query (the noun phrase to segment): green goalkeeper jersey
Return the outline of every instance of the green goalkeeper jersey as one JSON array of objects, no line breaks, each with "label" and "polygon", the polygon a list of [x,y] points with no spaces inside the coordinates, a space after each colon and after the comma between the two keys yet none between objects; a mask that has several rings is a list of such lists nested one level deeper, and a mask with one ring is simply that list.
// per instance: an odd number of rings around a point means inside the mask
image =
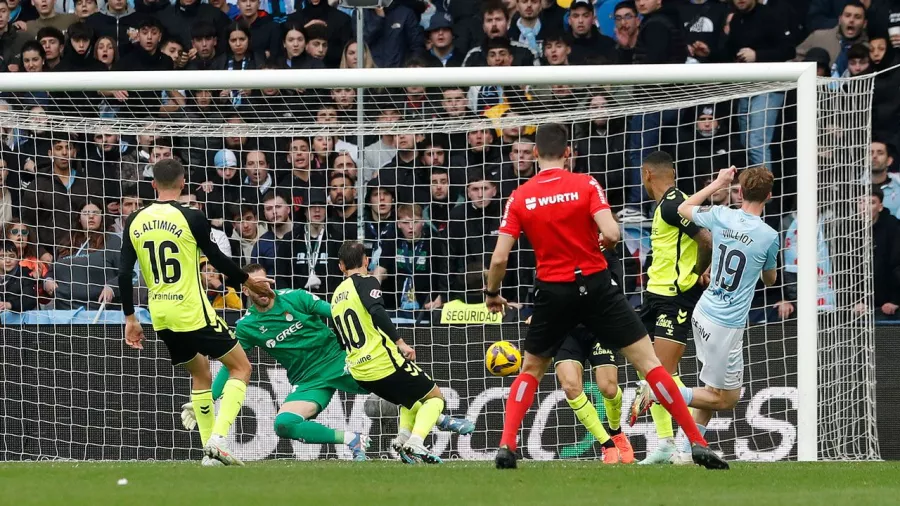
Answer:
[{"label": "green goalkeeper jersey", "polygon": [[275,291],[274,305],[268,311],[260,312],[252,305],[236,325],[236,336],[245,350],[258,346],[263,349],[286,369],[288,378],[292,385],[303,385],[304,389],[310,389],[328,387],[331,381],[344,375],[346,354],[341,348],[334,334],[323,320],[331,316],[330,304],[303,289],[291,290]]}]

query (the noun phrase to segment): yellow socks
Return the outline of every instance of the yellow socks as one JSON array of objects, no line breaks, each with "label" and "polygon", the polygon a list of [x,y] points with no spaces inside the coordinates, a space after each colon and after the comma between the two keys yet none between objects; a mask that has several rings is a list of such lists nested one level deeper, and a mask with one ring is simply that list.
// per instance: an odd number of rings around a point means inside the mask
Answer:
[{"label": "yellow socks", "polygon": [[421,406],[417,410],[414,416],[415,420],[412,432],[413,436],[424,439],[432,430],[443,411],[445,404],[443,399],[439,397],[434,397],[421,402]]},{"label": "yellow socks", "polygon": [[226,436],[239,413],[245,397],[246,385],[243,381],[237,379],[231,378],[225,384],[218,416],[215,417],[215,423],[211,433],[221,436]]},{"label": "yellow socks", "polygon": [[607,442],[610,438],[609,434],[605,430],[593,405],[588,399],[583,391],[579,396],[574,399],[567,399],[567,402],[574,412],[576,416],[590,433],[602,444]]},{"label": "yellow socks", "polygon": [[611,399],[604,398],[603,400],[608,422],[609,428],[614,431],[620,428],[622,409],[622,397],[623,393],[621,388],[617,388],[617,393],[615,397]]},{"label": "yellow socks", "polygon": [[202,446],[205,446],[213,430],[213,426],[215,422],[215,415],[214,402],[211,390],[192,390],[191,395],[191,401],[194,411],[195,417],[200,434]]}]

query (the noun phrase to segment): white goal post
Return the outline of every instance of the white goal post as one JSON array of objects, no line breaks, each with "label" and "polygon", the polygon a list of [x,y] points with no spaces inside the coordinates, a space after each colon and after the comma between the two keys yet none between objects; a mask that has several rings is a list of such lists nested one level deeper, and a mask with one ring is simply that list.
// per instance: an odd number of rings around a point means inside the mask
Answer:
[{"label": "white goal post", "polygon": [[[743,93],[757,93],[774,90],[796,89],[796,235],[803,239],[797,241],[796,354],[796,459],[803,461],[834,458],[877,458],[877,443],[868,442],[851,456],[823,454],[819,440],[821,423],[820,344],[818,245],[812,238],[819,235],[820,204],[817,190],[822,184],[819,180],[819,138],[821,126],[817,116],[822,84],[817,82],[815,62],[783,63],[620,66],[582,66],[481,68],[345,69],[336,70],[194,71],[73,73],[0,73],[0,92],[30,92],[36,90],[71,94],[121,90],[133,91],[282,88],[287,89],[329,89],[352,88],[386,89],[419,86],[440,88],[450,86],[479,86],[487,82],[497,86],[529,85],[533,87],[560,85],[625,87],[651,85],[658,91],[622,104],[618,112],[624,114],[641,111],[660,111],[716,100],[716,93],[724,93],[722,100],[739,98]],[[227,136],[234,128],[226,123],[198,126],[188,121],[168,121],[91,118],[81,120],[50,117],[51,128],[75,133],[100,132],[111,128],[134,136],[148,126],[173,136],[184,135],[192,128],[199,128],[207,136]],[[386,125],[348,121],[335,129],[348,137],[368,135],[391,127],[397,131],[442,130],[441,122],[426,119]],[[240,126],[242,132],[281,136],[310,135],[321,127],[299,123],[272,125],[264,123]],[[556,111],[549,108],[517,119],[519,123],[590,117],[590,110]],[[0,127],[23,128],[31,123],[27,113],[8,111],[0,114]],[[720,85],[703,98],[701,85]],[[359,177],[357,195],[361,203],[365,182]],[[743,90],[744,83],[754,83],[755,88]],[[863,430],[874,432],[874,421]],[[874,412],[872,395],[867,409]],[[873,325],[869,319],[861,325]]]}]

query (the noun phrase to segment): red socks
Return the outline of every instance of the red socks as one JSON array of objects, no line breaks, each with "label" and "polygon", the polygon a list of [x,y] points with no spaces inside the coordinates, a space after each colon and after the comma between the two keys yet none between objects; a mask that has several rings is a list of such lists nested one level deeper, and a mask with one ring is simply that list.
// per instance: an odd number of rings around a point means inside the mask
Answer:
[{"label": "red socks", "polygon": [[516,450],[517,433],[528,410],[532,405],[539,381],[533,376],[526,373],[522,373],[517,376],[510,389],[509,396],[507,401],[503,432],[500,444],[501,446],[506,445],[512,451]]},{"label": "red socks", "polygon": [[691,443],[697,443],[707,447],[707,443],[700,433],[676,384],[669,373],[661,365],[648,372],[646,380],[655,395],[657,400],[672,416],[680,426]]}]

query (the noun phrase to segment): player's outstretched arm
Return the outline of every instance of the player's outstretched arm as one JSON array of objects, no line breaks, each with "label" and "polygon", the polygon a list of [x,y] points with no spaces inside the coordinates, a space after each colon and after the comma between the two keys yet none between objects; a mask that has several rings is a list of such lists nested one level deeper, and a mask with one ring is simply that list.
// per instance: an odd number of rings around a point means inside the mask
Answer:
[{"label": "player's outstretched arm", "polygon": [[275,281],[264,277],[251,277],[242,271],[237,263],[222,253],[218,246],[211,239],[211,228],[209,222],[203,214],[198,211],[185,212],[186,218],[198,246],[204,253],[213,267],[226,276],[226,284],[240,290],[240,285],[244,284],[250,290],[262,296],[273,297],[274,293],[272,289]]},{"label": "player's outstretched arm", "polygon": [[686,219],[694,222],[694,212],[696,208],[706,202],[716,192],[722,189],[730,186],[736,174],[737,170],[733,165],[729,168],[720,170],[719,174],[716,180],[715,180],[700,191],[696,193],[679,205],[678,210],[679,214]]}]

